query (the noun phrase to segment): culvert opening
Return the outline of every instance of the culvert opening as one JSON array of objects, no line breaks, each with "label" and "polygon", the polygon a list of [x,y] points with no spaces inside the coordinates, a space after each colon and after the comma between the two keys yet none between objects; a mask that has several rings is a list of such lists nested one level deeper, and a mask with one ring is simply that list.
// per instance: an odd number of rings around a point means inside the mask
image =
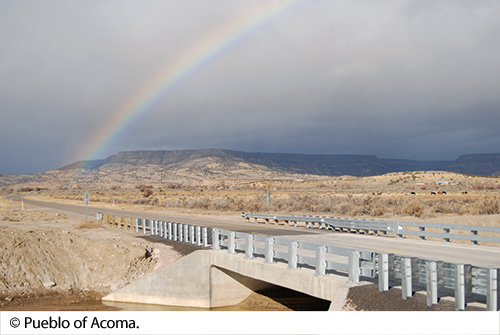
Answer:
[{"label": "culvert opening", "polygon": [[229,270],[217,267],[221,271],[248,288],[253,292],[245,299],[235,306],[237,310],[257,311],[282,310],[305,311],[326,311],[329,309],[331,302],[327,300],[322,299],[294,290],[238,274]]}]

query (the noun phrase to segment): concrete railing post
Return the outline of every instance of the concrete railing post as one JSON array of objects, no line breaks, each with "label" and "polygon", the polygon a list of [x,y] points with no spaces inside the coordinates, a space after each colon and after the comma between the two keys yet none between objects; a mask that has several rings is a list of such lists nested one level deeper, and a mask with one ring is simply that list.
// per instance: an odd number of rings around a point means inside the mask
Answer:
[{"label": "concrete railing post", "polygon": [[267,238],[265,242],[265,263],[268,264],[274,263],[274,252],[273,248],[274,242],[274,238]]},{"label": "concrete railing post", "polygon": [[353,250],[355,251],[351,251],[348,255],[348,283],[353,284],[359,283],[360,271],[360,252],[357,250]]},{"label": "concrete railing post", "polygon": [[433,261],[428,261],[426,264],[426,276],[427,306],[429,307],[433,305],[438,303],[438,282],[437,267],[437,263]]},{"label": "concrete railing post", "polygon": [[317,248],[316,249],[316,262],[315,266],[316,268],[315,275],[318,276],[322,276],[326,275],[326,246],[321,246]]},{"label": "concrete railing post", "polygon": [[253,245],[253,239],[254,239],[253,235],[250,234],[246,236],[245,241],[245,259],[252,259],[254,258],[253,255],[254,250]]},{"label": "concrete railing post", "polygon": [[298,257],[298,247],[299,243],[296,241],[294,241],[289,244],[288,257],[288,269],[297,269]]},{"label": "concrete railing post", "polygon": [[464,264],[456,264],[455,267],[455,310],[465,310],[466,302],[465,291],[466,293],[465,286],[465,268]]},{"label": "concrete railing post", "polygon": [[492,269],[488,268],[487,271],[487,290],[486,295],[487,299],[487,310],[490,311],[497,311],[498,307],[498,269]]},{"label": "concrete railing post", "polygon": [[217,229],[213,229],[212,232],[212,248],[214,251],[218,251],[221,249],[220,246],[220,231]]}]

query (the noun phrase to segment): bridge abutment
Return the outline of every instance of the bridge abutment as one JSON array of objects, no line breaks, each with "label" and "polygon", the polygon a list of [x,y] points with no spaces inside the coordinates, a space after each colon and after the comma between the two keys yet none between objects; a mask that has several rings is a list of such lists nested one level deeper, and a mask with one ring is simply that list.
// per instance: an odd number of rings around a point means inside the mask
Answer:
[{"label": "bridge abutment", "polygon": [[210,308],[235,305],[247,298],[253,291],[262,290],[276,285],[307,294],[317,298],[332,301],[330,309],[338,310],[342,308],[350,286],[346,283],[347,278],[333,275],[325,276],[314,276],[314,270],[308,269],[289,270],[286,264],[277,263],[273,264],[267,264],[261,259],[246,260],[243,255],[230,255],[225,251],[199,250],[155,271],[120,289],[104,297],[103,301],[108,301],[193,307]]}]

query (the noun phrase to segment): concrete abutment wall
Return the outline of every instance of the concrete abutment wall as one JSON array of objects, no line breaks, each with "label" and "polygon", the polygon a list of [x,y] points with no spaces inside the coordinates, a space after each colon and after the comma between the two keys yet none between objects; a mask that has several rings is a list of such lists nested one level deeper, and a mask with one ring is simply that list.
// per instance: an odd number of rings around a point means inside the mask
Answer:
[{"label": "concrete abutment wall", "polygon": [[314,271],[307,269],[288,270],[286,264],[267,264],[261,259],[246,260],[242,255],[230,255],[223,251],[199,250],[180,259],[174,263],[161,268],[103,298],[104,301],[112,301],[177,306],[210,308],[234,305],[239,303],[245,299],[254,291],[266,289],[275,285],[298,291],[325,300],[332,301],[331,309],[341,309],[346,298],[349,286],[346,282],[346,278],[331,275],[327,276],[314,276]]}]

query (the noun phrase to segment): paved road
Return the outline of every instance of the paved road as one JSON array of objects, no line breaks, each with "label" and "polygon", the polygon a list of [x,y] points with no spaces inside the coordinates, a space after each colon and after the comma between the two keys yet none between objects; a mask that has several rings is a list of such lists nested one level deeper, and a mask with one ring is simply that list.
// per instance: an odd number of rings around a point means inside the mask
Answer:
[{"label": "paved road", "polygon": [[[169,221],[237,231],[283,237],[301,241],[322,242],[329,245],[336,245],[346,247],[372,250],[448,262],[470,264],[477,266],[500,268],[500,248],[439,242],[415,240],[345,233],[299,227],[289,227],[266,224],[250,223],[240,217],[236,217],[232,220],[221,220],[192,216],[178,216],[144,212],[129,211],[88,206],[88,217],[95,217],[96,212],[101,212],[111,215],[126,217],[134,217]],[[27,199],[22,199],[25,204],[80,217],[85,217],[85,207],[83,206],[38,201]],[[20,201],[19,197],[13,199]]]}]

